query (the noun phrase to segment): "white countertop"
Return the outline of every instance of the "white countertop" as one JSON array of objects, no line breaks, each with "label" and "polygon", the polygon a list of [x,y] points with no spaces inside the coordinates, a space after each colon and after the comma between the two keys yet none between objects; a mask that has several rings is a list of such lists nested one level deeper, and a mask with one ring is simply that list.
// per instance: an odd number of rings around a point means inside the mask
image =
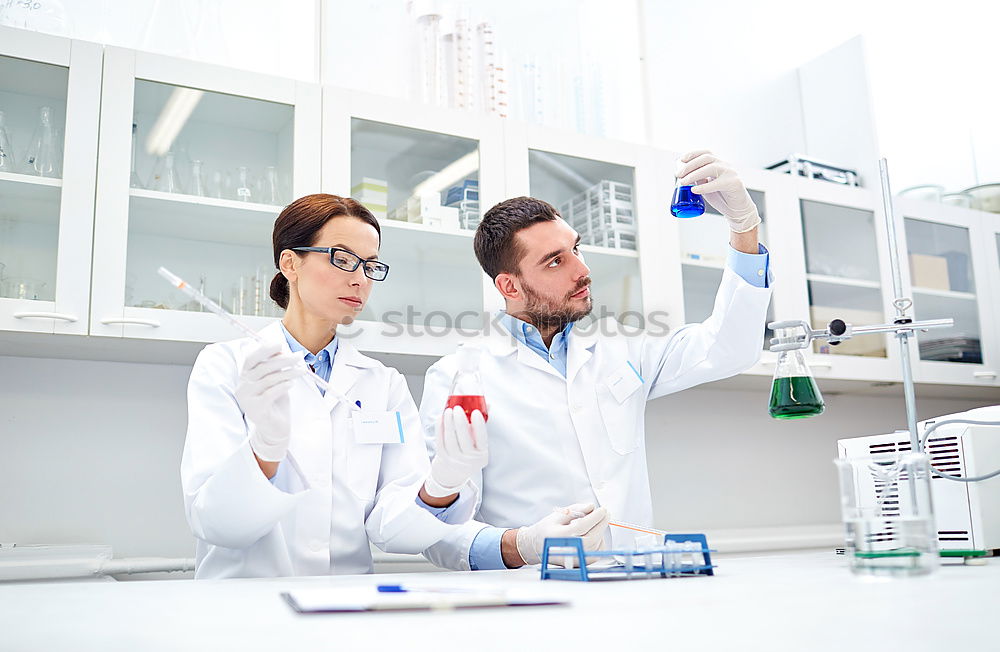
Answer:
[{"label": "white countertop", "polygon": [[[0,584],[0,650],[253,650],[283,651],[316,649],[343,650],[501,650],[578,649],[616,652],[688,646],[704,650],[877,650],[881,652],[928,650],[1000,650],[1000,621],[995,614],[1000,591],[1000,559],[991,559],[986,566],[943,566],[933,575],[916,578],[878,579],[854,577],[847,569],[845,559],[830,551],[716,559],[716,576],[584,583],[538,580],[538,569],[465,573],[438,573],[212,581],[66,582]],[[356,586],[397,582],[425,585],[536,583],[538,589],[570,600],[570,606],[469,609],[460,611],[298,615],[279,597],[283,591],[308,586]]]}]

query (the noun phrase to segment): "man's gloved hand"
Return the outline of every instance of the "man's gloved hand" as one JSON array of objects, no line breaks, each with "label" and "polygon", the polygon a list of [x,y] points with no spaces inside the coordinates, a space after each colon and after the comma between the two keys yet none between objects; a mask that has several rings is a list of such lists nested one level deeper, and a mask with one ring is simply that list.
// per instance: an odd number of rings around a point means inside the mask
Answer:
[{"label": "man's gloved hand", "polygon": [[733,232],[742,233],[749,231],[759,225],[761,221],[758,211],[744,185],[734,169],[727,163],[720,160],[707,150],[697,150],[686,154],[680,160],[682,164],[679,168],[675,176],[681,180],[681,185],[691,185],[693,193],[701,195],[716,210],[726,217]]},{"label": "man's gloved hand", "polygon": [[485,418],[479,410],[473,410],[471,424],[461,407],[445,408],[438,430],[437,443],[435,456],[431,463],[431,470],[424,487],[429,495],[438,498],[446,497],[459,492],[463,484],[477,472],[484,468],[488,461],[488,438]]},{"label": "man's gloved hand", "polygon": [[287,452],[291,433],[290,426],[291,418],[288,392],[291,381],[303,372],[295,367],[302,364],[301,358],[282,349],[278,344],[266,344],[252,351],[245,360],[235,391],[235,395],[248,423],[251,447],[259,459],[271,462],[281,461]]},{"label": "man's gloved hand", "polygon": [[517,552],[527,565],[540,564],[545,538],[582,537],[585,551],[592,551],[600,549],[611,516],[605,507],[595,508],[594,504],[576,504],[557,509],[533,525],[518,529],[516,539]]}]

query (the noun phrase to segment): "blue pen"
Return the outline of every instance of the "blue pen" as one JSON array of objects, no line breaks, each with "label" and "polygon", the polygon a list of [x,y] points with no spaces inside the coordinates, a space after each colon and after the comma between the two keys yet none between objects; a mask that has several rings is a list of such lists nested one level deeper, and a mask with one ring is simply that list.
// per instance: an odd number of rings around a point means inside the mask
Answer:
[{"label": "blue pen", "polygon": [[362,406],[361,402],[362,401],[358,400],[356,401],[355,402],[356,406],[360,409]]},{"label": "blue pen", "polygon": [[404,593],[409,592],[402,585],[394,584],[382,584],[377,586],[377,591],[381,593]]}]

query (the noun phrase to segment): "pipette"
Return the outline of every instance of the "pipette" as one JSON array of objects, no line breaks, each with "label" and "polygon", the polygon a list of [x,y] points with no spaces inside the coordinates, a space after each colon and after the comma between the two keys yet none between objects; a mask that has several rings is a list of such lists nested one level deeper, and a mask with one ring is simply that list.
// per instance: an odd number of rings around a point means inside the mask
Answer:
[{"label": "pipette", "polygon": [[[646,534],[661,536],[668,534],[666,531],[646,527],[626,522],[614,520],[610,520],[609,525]],[[570,511],[565,508],[554,508],[554,512],[560,513],[570,516],[574,519],[580,518],[587,515],[579,511]]]},{"label": "pipette", "polygon": [[[258,333],[239,320],[205,295],[162,266],[158,269],[158,273],[177,289],[196,301],[205,308],[258,342],[264,341]],[[357,405],[349,400],[342,394],[331,388],[328,383],[311,370],[304,360],[298,368],[314,383],[322,390],[330,393],[336,398],[355,410],[360,409]]]}]

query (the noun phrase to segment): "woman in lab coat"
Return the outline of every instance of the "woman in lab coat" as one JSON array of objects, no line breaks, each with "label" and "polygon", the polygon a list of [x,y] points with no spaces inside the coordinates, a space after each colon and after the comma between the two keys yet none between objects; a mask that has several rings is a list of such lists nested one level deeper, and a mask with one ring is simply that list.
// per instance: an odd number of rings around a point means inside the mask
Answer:
[{"label": "woman in lab coat", "polygon": [[[377,220],[359,202],[331,195],[310,195],[292,202],[276,219],[272,241],[277,272],[271,284],[270,295],[286,312],[284,318],[260,331],[261,342],[249,337],[206,346],[194,364],[188,387],[189,421],[181,468],[187,520],[197,541],[195,577],[210,578],[364,573],[373,570],[369,541],[387,552],[419,553],[442,538],[453,525],[469,519],[476,499],[474,491],[459,491],[486,462],[485,430],[473,446],[477,427],[462,419],[447,422],[449,461],[430,467],[417,412],[402,374],[358,352],[347,340],[336,336],[337,326],[351,321],[365,306],[375,281],[384,280],[389,267],[378,259],[381,234]],[[330,385],[324,394],[309,377],[303,361]],[[434,507],[450,507],[439,517],[430,513]]]}]

